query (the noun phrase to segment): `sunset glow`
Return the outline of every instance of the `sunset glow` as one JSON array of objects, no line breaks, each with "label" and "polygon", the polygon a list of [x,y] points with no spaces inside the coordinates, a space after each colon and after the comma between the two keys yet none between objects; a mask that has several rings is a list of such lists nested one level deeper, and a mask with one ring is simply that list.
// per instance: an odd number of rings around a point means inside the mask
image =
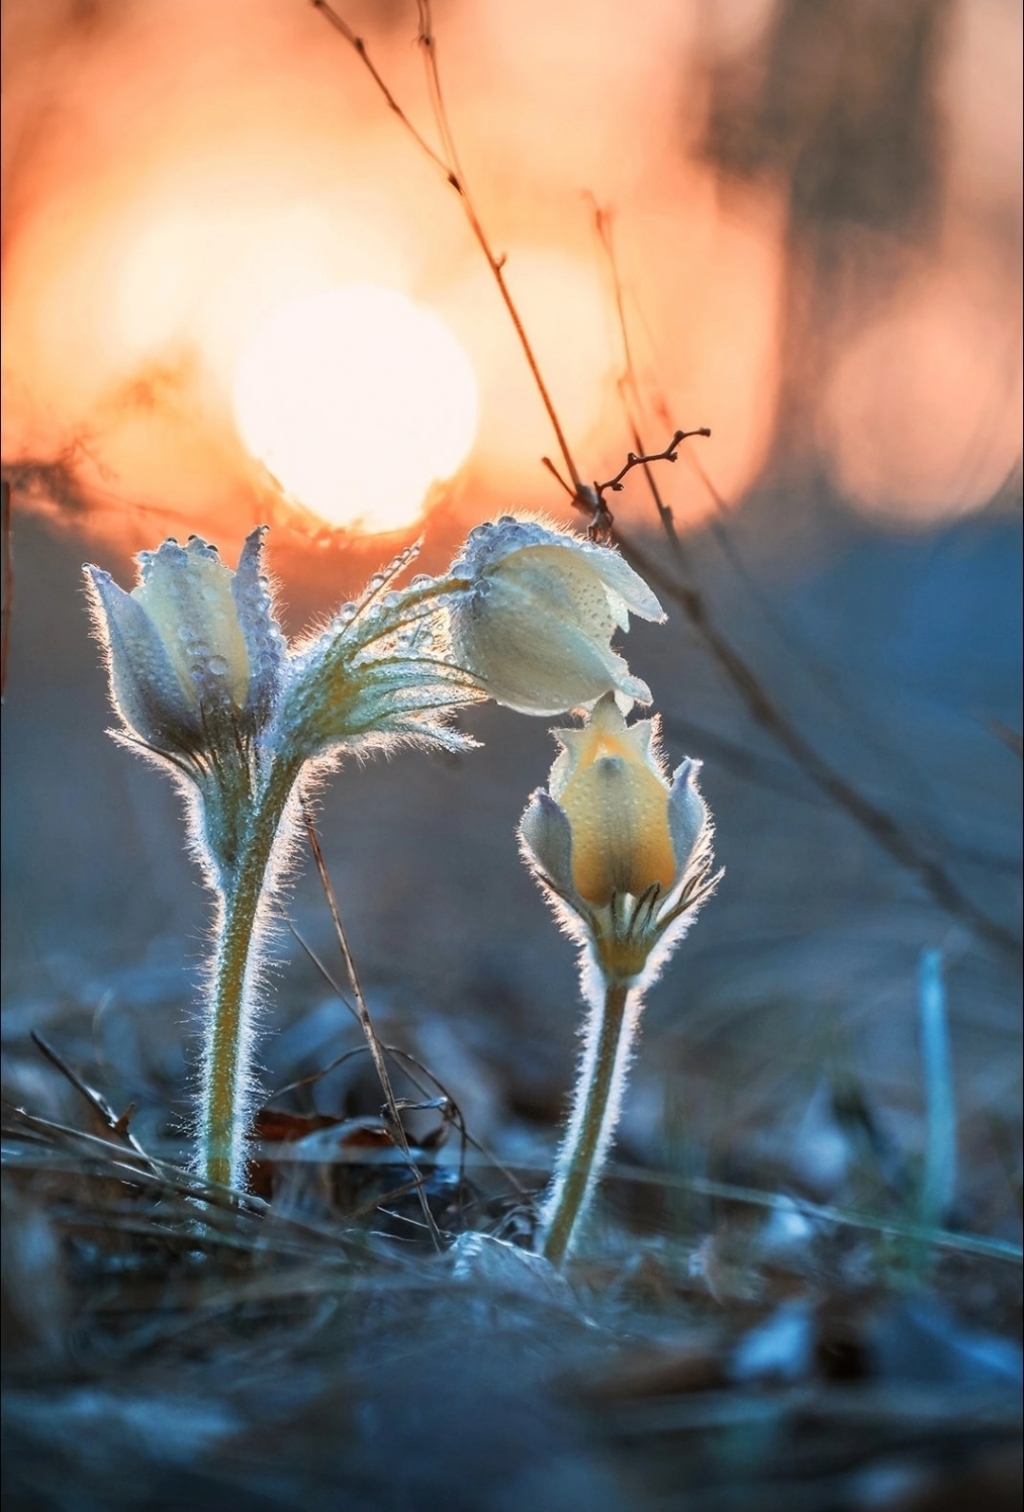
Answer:
[{"label": "sunset glow", "polygon": [[242,354],[235,375],[233,395],[236,423],[247,448],[267,467],[287,493],[332,524],[381,531],[401,530],[418,520],[431,485],[454,475],[472,448],[478,413],[477,383],[467,355],[442,321],[398,292],[366,284],[323,290],[283,305],[263,322]]}]

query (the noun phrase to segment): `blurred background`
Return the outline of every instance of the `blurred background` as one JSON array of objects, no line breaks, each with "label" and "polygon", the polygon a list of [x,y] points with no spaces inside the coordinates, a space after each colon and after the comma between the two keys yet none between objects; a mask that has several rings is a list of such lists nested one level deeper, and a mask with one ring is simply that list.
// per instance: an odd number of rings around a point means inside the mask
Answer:
[{"label": "blurred background", "polygon": [[[638,428],[654,450],[679,426],[712,429],[656,474],[683,544],[672,552],[641,474],[612,502],[622,531],[697,596],[662,628],[635,627],[624,650],[654,690],[670,757],[701,756],[726,880],[651,999],[621,1146],[629,1157],[733,1178],[774,1170],[807,1194],[841,1198],[857,1137],[913,1166],[923,1135],[916,981],[922,949],[942,950],[952,1028],[964,1221],[1011,1239],[1019,1229],[1020,973],[1020,10],[1012,0],[586,0],[445,0],[434,7],[446,101],[474,201],[506,270],[583,477],[617,472]],[[246,3],[12,0],[5,8],[3,205],[4,469],[11,486],[4,725],[4,1033],[9,1091],[22,1104],[49,1096],[27,1034],[39,1029],[100,1079],[116,1105],[135,1099],[140,1137],[173,1136],[187,1103],[187,1049],[207,918],[169,783],[110,742],[104,678],[86,625],[79,564],[93,559],[129,583],[133,551],[200,531],[233,561],[244,532],[264,520],[289,632],[328,611],[421,531],[427,571],[440,567],[467,526],[513,507],[569,519],[567,501],[539,460],[555,443],[498,295],[452,190],[387,107],[353,51],[301,0]],[[485,748],[455,760],[412,754],[339,772],[322,799],[324,848],[371,1005],[387,1037],[418,1053],[459,1097],[473,1132],[526,1159],[546,1159],[571,1077],[578,1006],[573,960],[515,855],[514,824],[555,749],[544,723],[488,708],[466,720]],[[265,1087],[324,1065],[357,1037],[331,990],[284,931]],[[419,131],[436,142],[411,4],[363,0],[344,11]],[[288,911],[305,939],[333,963],[328,913],[309,866],[297,878]],[[375,1091],[347,1079],[317,1087],[324,1111],[376,1107]]]}]

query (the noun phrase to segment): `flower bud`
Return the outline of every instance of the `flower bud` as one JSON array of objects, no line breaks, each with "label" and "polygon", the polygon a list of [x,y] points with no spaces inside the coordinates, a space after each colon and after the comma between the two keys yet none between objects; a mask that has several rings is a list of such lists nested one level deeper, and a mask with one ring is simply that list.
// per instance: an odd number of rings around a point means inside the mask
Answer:
[{"label": "flower bud", "polygon": [[558,732],[564,751],[552,774],[552,795],[568,818],[572,839],[572,876],[576,891],[588,904],[607,906],[614,893],[640,896],[656,883],[666,893],[675,881],[677,863],[669,820],[669,788],[653,752],[653,727],[649,720],[627,726],[611,695],[603,696],[584,728]]},{"label": "flower bud", "polygon": [[505,517],[477,528],[469,536],[463,556],[452,565],[451,576],[469,578],[472,586],[451,604],[452,644],[456,659],[496,701],[524,713],[546,715],[589,704],[611,690],[647,703],[651,692],[610,647],[615,628],[628,629],[630,612],[655,622],[665,619],[655,595],[617,552],[532,521]]},{"label": "flower bud", "polygon": [[701,763],[687,759],[677,769],[670,784],[656,744],[656,721],[642,720],[628,726],[611,693],[602,696],[581,728],[554,732],[563,748],[552,768],[548,790],[535,792],[520,823],[519,835],[524,858],[551,897],[565,926],[590,950],[604,975],[636,982],[656,971],[669,948],[682,937],[700,905],[718,882],[711,875],[712,818],[695,782]]},{"label": "flower bud", "polygon": [[92,591],[95,623],[107,648],[113,699],[127,727],[148,745],[167,754],[188,755],[209,745],[213,726],[222,724],[225,716],[236,726],[255,728],[265,722],[274,699],[285,641],[271,614],[270,597],[260,571],[262,527],[248,536],[234,574],[222,564],[215,548],[193,535],[184,548],[171,538],[155,552],[140,553],[140,583],[127,594],[107,574],[94,566],[85,568]]}]

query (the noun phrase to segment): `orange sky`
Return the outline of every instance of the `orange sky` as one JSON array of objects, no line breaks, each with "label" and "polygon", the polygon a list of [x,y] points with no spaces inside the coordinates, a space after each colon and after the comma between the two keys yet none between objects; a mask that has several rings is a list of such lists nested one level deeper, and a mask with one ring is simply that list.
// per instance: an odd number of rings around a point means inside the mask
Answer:
[{"label": "orange sky", "polygon": [[[480,421],[470,461],[447,491],[448,508],[475,519],[511,506],[559,508],[559,494],[537,459],[556,447],[501,304],[451,190],[398,126],[353,55],[304,0],[190,0],[92,9],[84,24],[70,6],[27,0],[7,5],[4,191],[4,460],[71,458],[96,507],[92,528],[141,535],[183,524],[231,543],[258,516],[320,528],[285,505],[238,437],[230,403],[236,366],[263,318],[286,301],[320,287],[368,281],[403,293],[440,317],[468,354],[480,392]],[[630,7],[613,0],[466,0],[436,6],[446,97],[470,184],[520,305],[584,478],[614,472],[629,444],[617,390],[623,359],[610,284],[584,191],[611,208],[651,442],[666,439],[650,403],[661,399],[673,424],[713,428],[699,455],[723,495],[735,501],[763,466],[774,429],[786,250],[784,197],[776,187],[726,185],[698,153],[707,95],[701,59],[743,51],[771,17],[770,0],[656,0]],[[970,0],[957,9],[943,84],[949,143],[941,240],[898,296],[850,339],[821,392],[821,443],[838,482],[867,508],[914,519],[983,502],[1016,460],[1019,404],[1019,296],[989,228],[1019,210],[1019,17],[999,0]],[[432,135],[411,4],[349,8],[390,86]],[[682,465],[671,474],[672,499],[681,520],[699,520],[710,504],[697,478]],[[648,508],[639,489],[618,506],[627,513]]]}]

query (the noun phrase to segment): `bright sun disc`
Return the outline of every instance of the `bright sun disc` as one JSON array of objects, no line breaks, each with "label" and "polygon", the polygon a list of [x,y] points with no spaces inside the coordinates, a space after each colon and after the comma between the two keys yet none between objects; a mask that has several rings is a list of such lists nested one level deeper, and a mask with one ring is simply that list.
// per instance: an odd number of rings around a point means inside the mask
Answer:
[{"label": "bright sun disc", "polygon": [[399,530],[417,521],[431,484],[452,476],[467,456],[475,435],[478,410],[477,383],[467,355],[439,318],[397,292],[367,284],[321,291],[282,306],[267,318],[243,353],[235,374],[233,397],[236,422],[246,446],[296,499],[333,524],[379,531]]}]

